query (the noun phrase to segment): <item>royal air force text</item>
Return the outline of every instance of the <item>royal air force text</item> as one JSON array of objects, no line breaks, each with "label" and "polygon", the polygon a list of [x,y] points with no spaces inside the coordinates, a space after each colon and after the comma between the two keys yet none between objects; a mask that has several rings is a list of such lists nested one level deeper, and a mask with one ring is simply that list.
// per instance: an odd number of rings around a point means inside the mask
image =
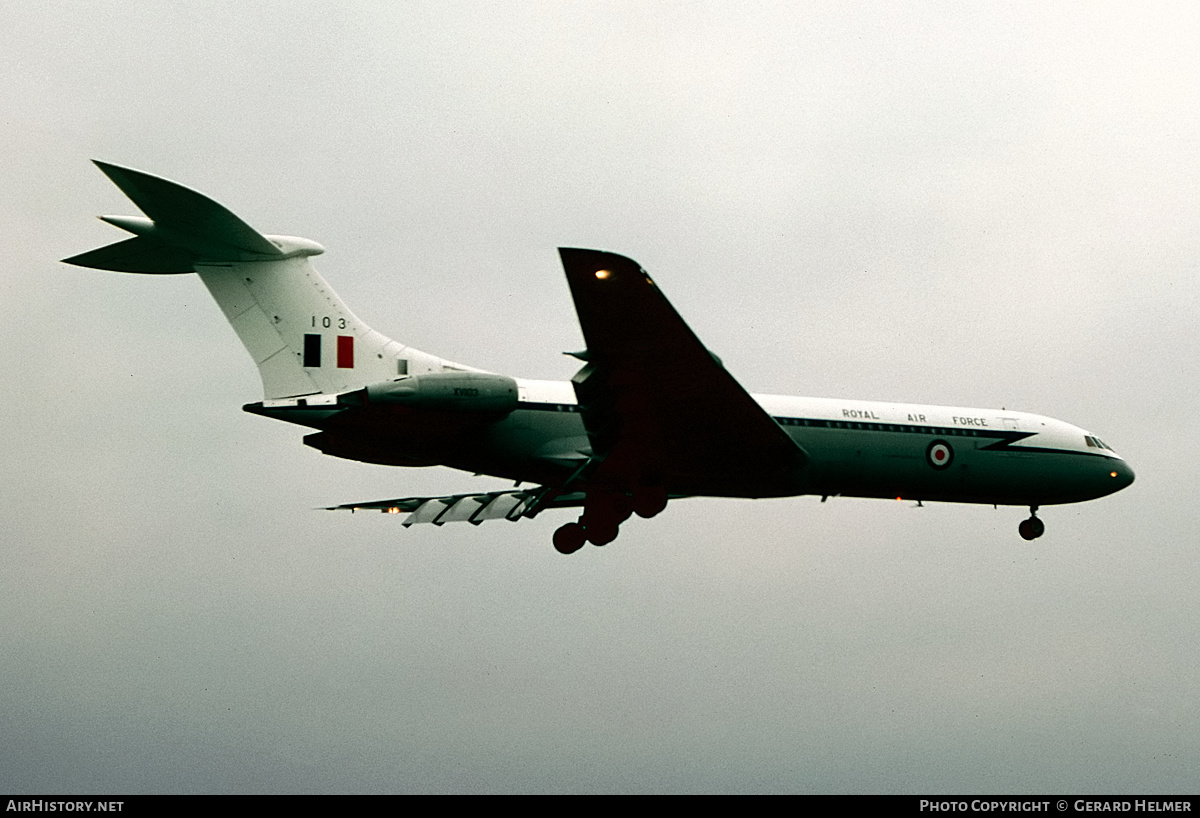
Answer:
[{"label": "royal air force text", "polygon": [[[842,409],[842,417],[847,419],[862,420],[881,420],[880,416],[872,410],[860,409]],[[977,417],[952,416],[952,424],[960,426],[982,428],[989,428],[988,419]],[[925,424],[928,422],[924,414],[907,413],[907,423]]]}]

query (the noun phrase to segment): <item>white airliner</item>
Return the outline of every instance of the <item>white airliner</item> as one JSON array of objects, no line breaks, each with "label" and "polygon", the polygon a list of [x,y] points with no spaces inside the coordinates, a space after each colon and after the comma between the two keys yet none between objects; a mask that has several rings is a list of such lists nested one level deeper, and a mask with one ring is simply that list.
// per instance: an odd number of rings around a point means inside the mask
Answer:
[{"label": "white airliner", "polygon": [[562,554],[611,542],[632,513],[652,518],[672,499],[701,496],[761,498],[804,494],[1028,506],[1032,515],[1018,526],[1027,541],[1043,535],[1039,506],[1091,500],[1131,485],[1132,468],[1096,435],[1059,420],[1023,412],[749,394],[701,343],[637,262],[614,253],[565,247],[559,250],[586,344],[575,356],[584,363],[570,383],[510,378],[448,361],[401,344],[368,327],[349,310],[308,261],[324,249],[308,239],[261,234],[221,205],[187,187],[145,173],[99,162],[95,163],[147,216],[101,218],[135,237],[66,259],[71,264],[107,270],[154,274],[198,273],[259,368],[265,397],[244,410],[313,428],[303,442],[331,456],[394,466],[444,466],[518,481],[514,489],[439,497],[412,497],[334,506],[408,514],[403,524],[515,520],[558,507],[581,507],[580,519],[557,528],[552,541]]}]

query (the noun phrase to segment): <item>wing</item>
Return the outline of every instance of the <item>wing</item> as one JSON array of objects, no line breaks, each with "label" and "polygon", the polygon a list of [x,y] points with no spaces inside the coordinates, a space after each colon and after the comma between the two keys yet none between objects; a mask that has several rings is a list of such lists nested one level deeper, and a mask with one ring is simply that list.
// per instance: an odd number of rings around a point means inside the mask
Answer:
[{"label": "wing", "polygon": [[586,352],[577,354],[587,363],[573,379],[585,425],[597,456],[603,458],[592,480],[625,490],[638,484],[664,486],[672,495],[695,494],[738,496],[769,496],[795,493],[807,455],[707,350],[636,261],[616,254],[586,249],[560,248],[560,253],[586,344]]},{"label": "wing", "polygon": [[431,523],[439,526],[449,522],[470,522],[476,526],[489,519],[506,519],[514,521],[522,517],[533,517],[545,507],[565,507],[582,505],[584,496],[582,492],[555,493],[546,486],[536,488],[434,497],[414,497],[330,506],[325,510],[375,510],[390,514],[409,513],[402,523],[405,527],[421,523]]}]

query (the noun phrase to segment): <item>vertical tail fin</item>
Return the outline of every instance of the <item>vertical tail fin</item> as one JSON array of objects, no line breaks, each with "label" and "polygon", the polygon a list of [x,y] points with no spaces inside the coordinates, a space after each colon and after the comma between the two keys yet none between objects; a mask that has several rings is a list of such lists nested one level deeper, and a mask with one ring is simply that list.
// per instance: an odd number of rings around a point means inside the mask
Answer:
[{"label": "vertical tail fin", "polygon": [[407,374],[405,363],[412,352],[360,322],[312,266],[307,257],[300,256],[273,261],[220,264],[196,263],[195,269],[258,366],[267,400],[319,393],[340,393]]},{"label": "vertical tail fin", "polygon": [[454,369],[469,369],[404,346],[371,329],[355,316],[308,261],[325,249],[309,239],[261,234],[219,203],[176,183],[138,171],[96,161],[97,166],[147,215],[143,217],[101,216],[103,220],[136,235],[132,238],[65,259],[66,263],[99,269],[146,274],[198,273],[258,367],[266,400],[322,393],[338,393],[407,375]]}]

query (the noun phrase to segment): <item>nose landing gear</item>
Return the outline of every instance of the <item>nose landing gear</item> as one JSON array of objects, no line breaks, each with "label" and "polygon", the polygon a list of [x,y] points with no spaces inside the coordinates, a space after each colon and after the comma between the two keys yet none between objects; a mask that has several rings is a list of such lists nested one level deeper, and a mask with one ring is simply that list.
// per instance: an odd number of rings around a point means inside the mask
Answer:
[{"label": "nose landing gear", "polygon": [[1021,522],[1018,529],[1021,536],[1027,541],[1031,541],[1042,536],[1045,530],[1045,525],[1036,515],[1038,508],[1037,506],[1030,506],[1031,517]]}]

